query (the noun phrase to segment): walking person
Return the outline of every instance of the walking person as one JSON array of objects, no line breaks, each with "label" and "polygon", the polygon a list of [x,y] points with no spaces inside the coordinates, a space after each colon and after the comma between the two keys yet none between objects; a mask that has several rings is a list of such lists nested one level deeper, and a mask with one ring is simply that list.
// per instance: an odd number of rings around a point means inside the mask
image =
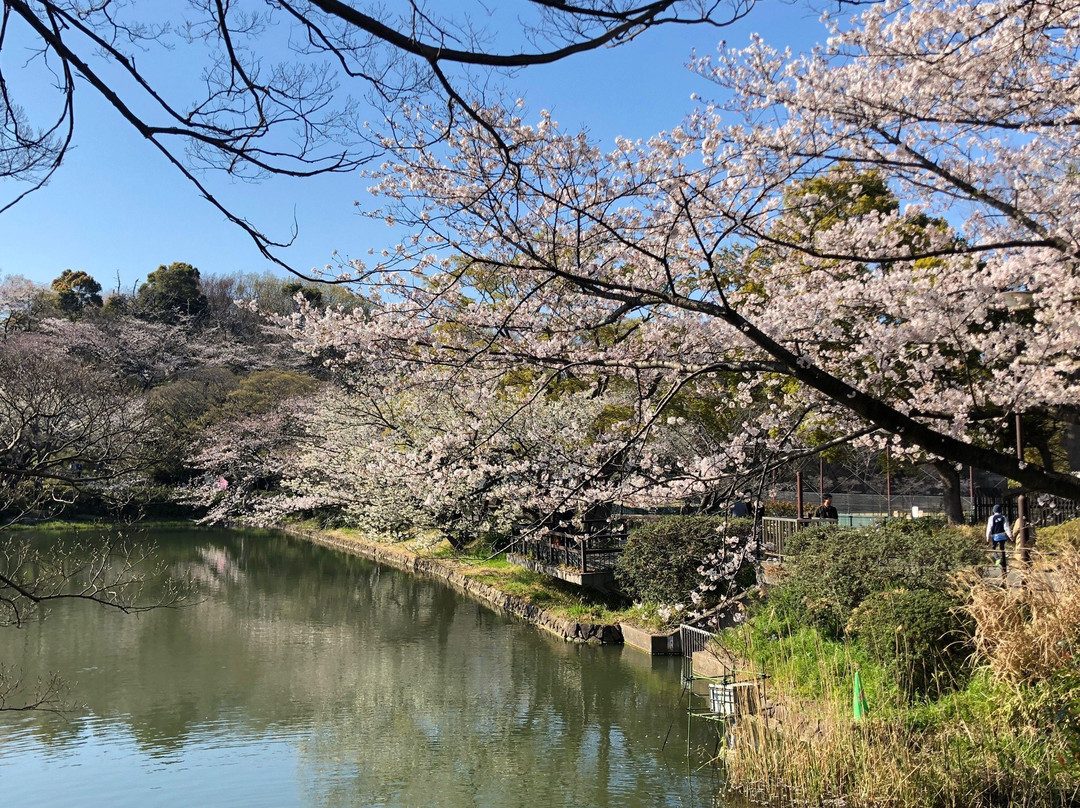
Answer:
[{"label": "walking person", "polygon": [[1018,557],[1021,562],[1026,563],[1030,562],[1030,555],[1031,551],[1035,546],[1035,527],[1030,520],[1022,520],[1018,517],[1013,523],[1010,533],[1011,538],[1018,553]]},{"label": "walking person", "polygon": [[[1019,517],[1013,523],[1011,530],[1010,535],[1016,546],[1020,547],[1022,542],[1028,549],[1035,548],[1035,525],[1028,519],[1021,527],[1021,522]],[[1020,535],[1022,526],[1024,528],[1024,536]]]},{"label": "walking person", "polygon": [[1008,558],[1006,548],[1006,542],[1012,538],[1007,518],[1002,512],[1002,508],[999,504],[993,506],[993,511],[987,522],[986,531],[986,540],[995,554],[994,563],[1001,566],[1003,575],[1007,577],[1007,566]]}]

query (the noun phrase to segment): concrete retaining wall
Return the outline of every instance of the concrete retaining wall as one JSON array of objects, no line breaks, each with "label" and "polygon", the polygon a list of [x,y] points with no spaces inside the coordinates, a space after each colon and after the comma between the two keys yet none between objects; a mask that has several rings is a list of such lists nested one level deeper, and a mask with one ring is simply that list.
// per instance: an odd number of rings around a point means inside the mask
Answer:
[{"label": "concrete retaining wall", "polygon": [[568,641],[589,643],[616,644],[623,642],[623,632],[619,625],[576,623],[553,616],[542,609],[505,593],[486,583],[469,578],[438,559],[422,558],[398,547],[366,542],[340,539],[313,531],[286,529],[289,534],[315,543],[412,573],[443,580],[456,589],[496,609],[522,618]]},{"label": "concrete retaining wall", "polygon": [[651,655],[682,655],[680,634],[678,629],[658,634],[654,634],[642,629],[627,625],[619,624],[622,630],[624,643],[628,645]]}]

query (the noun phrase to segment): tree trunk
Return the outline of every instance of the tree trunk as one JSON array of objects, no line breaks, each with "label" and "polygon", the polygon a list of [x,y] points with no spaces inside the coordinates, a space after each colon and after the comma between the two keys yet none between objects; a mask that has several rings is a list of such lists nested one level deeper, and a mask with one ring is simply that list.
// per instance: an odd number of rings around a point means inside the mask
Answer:
[{"label": "tree trunk", "polygon": [[964,517],[961,496],[961,483],[959,473],[953,464],[943,460],[938,460],[931,464],[941,480],[943,485],[942,501],[943,509],[949,524],[959,525],[964,523]]}]

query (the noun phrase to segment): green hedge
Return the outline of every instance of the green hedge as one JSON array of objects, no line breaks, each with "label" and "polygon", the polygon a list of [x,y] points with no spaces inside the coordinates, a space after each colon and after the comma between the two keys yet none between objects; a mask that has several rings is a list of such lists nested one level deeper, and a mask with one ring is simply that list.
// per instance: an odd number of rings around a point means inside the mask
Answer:
[{"label": "green hedge", "polygon": [[[622,590],[636,600],[661,604],[688,604],[690,594],[703,581],[698,569],[709,555],[722,551],[726,537],[736,536],[744,541],[754,530],[754,520],[704,516],[668,516],[642,526],[630,532],[616,570],[616,578]],[[717,600],[726,590],[719,586],[699,607],[706,607]],[[750,569],[740,572],[739,584],[746,585],[745,577],[753,574]]]},{"label": "green hedge", "polygon": [[872,594],[894,589],[946,591],[951,572],[979,563],[984,557],[981,546],[958,530],[945,527],[941,521],[933,519],[891,521],[881,525],[857,528],[822,526],[799,531],[787,543],[783,581],[769,599],[783,608],[795,624],[811,624],[832,640],[841,638],[854,609]]},{"label": "green hedge", "polygon": [[846,630],[875,662],[879,663],[895,677],[903,694],[910,700],[925,696],[936,696],[955,688],[966,680],[965,664],[972,650],[967,639],[972,632],[971,619],[964,617],[957,602],[943,592],[925,589],[895,589],[871,594],[854,609]]}]

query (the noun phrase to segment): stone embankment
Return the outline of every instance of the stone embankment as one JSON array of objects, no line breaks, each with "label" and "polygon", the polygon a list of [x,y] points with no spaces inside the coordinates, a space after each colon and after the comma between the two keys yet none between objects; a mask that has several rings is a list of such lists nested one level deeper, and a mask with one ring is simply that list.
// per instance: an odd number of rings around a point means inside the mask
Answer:
[{"label": "stone embankment", "polygon": [[587,643],[617,644],[624,642],[621,626],[573,622],[557,617],[534,605],[501,591],[495,587],[464,574],[452,564],[442,560],[419,556],[402,547],[371,542],[350,538],[346,539],[315,531],[285,528],[286,532],[315,543],[412,573],[442,580],[456,589],[500,611],[517,616],[567,641]]}]

